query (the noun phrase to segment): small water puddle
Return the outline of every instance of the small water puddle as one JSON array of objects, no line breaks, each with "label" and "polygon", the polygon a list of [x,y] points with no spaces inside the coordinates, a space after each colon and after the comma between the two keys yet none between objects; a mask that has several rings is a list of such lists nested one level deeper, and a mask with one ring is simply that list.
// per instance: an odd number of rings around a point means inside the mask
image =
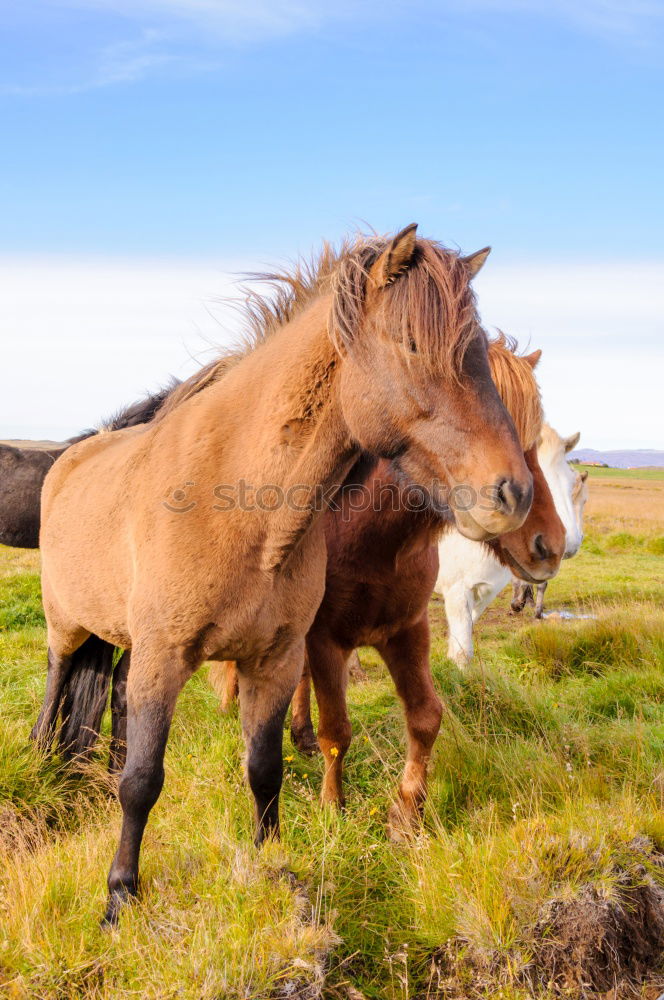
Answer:
[{"label": "small water puddle", "polygon": [[557,611],[548,611],[543,613],[543,618],[555,621],[562,620],[596,620],[597,615],[576,613],[566,610],[559,610]]}]

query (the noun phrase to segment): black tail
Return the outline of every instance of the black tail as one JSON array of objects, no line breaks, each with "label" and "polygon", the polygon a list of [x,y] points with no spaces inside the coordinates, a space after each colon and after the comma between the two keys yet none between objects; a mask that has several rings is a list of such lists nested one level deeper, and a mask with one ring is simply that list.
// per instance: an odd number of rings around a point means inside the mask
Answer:
[{"label": "black tail", "polygon": [[87,754],[96,743],[107,704],[113,670],[115,647],[92,634],[74,654],[60,704],[60,712],[62,720],[59,736],[60,749],[65,759]]}]

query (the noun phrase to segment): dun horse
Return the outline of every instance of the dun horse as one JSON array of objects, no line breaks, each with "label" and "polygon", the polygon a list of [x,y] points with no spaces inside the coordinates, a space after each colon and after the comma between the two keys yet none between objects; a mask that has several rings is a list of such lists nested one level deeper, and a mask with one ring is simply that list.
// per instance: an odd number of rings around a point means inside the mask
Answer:
[{"label": "dun horse", "polygon": [[[442,706],[432,683],[429,659],[428,605],[438,573],[437,539],[447,522],[425,506],[414,509],[407,485],[402,485],[395,462],[365,460],[351,473],[344,486],[337,511],[326,514],[325,523],[328,557],[325,595],[307,637],[307,657],[314,683],[319,710],[318,740],[326,761],[322,798],[324,802],[342,803],[342,767],[352,734],[346,706],[347,662],[353,650],[360,645],[373,645],[387,664],[405,711],[408,736],[407,759],[397,798],[390,810],[389,826],[392,837],[401,838],[417,819],[425,798],[427,764],[440,726]],[[503,335],[489,344],[489,365],[502,399],[515,423],[534,482],[533,506],[520,528],[489,544],[498,557],[536,580],[551,576],[559,566],[565,543],[564,530],[538,462],[535,446],[542,424],[540,396],[533,370],[541,352],[519,358]],[[306,672],[293,700],[292,733],[295,744],[306,751],[316,745],[309,710],[309,681]],[[212,684],[227,697],[234,692],[236,677],[232,664],[214,664],[211,669]]]},{"label": "dun horse", "polygon": [[324,592],[326,551],[320,498],[333,494],[363,452],[396,460],[403,478],[427,487],[433,506],[444,503],[440,481],[467,484],[482,498],[490,485],[493,502],[454,512],[457,526],[478,540],[518,528],[529,511],[533,484],[513,424],[498,395],[488,367],[486,335],[480,327],[469,282],[487,252],[464,259],[433,242],[417,239],[412,225],[391,240],[362,238],[336,256],[327,250],[315,268],[285,278],[291,290],[254,306],[257,335],[248,350],[214,363],[176,390],[151,424],[90,438],[68,449],[47,476],[42,494],[43,595],[48,628],[49,662],[45,701],[33,735],[44,744],[51,739],[65,687],[71,704],[84,700],[99,661],[99,640],[131,650],[127,684],[127,758],[119,784],[123,821],[118,849],[109,871],[106,922],[114,923],[125,900],[137,891],[140,846],[147,819],[164,783],[163,756],[178,693],[204,659],[237,660],[247,773],[256,806],[257,842],[278,833],[283,719],[302,672],[305,638]]}]

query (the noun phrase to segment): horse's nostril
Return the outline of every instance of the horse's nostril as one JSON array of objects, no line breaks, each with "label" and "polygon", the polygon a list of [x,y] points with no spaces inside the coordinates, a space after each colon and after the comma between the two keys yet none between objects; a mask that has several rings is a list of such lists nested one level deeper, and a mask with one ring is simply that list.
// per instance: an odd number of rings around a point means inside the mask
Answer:
[{"label": "horse's nostril", "polygon": [[511,516],[518,510],[521,499],[521,492],[518,486],[512,480],[505,478],[498,483],[496,489],[496,496],[498,507],[503,513]]},{"label": "horse's nostril", "polygon": [[533,552],[539,559],[544,560],[550,557],[550,553],[545,543],[543,535],[540,533],[535,536],[533,540]]},{"label": "horse's nostril", "polygon": [[497,485],[496,492],[496,496],[499,507],[504,513],[512,514],[516,507],[516,499],[513,492],[513,487],[509,479],[504,479]]}]

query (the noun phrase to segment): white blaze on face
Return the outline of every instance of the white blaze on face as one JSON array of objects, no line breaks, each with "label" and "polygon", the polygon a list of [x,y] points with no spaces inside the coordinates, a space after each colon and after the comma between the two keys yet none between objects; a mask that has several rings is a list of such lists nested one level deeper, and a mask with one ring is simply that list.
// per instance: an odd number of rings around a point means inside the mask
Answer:
[{"label": "white blaze on face", "polygon": [[583,539],[583,507],[585,503],[585,482],[581,491],[584,496],[583,501],[579,502],[577,483],[577,475],[567,462],[566,455],[578,442],[578,434],[568,439],[563,439],[549,424],[544,424],[538,447],[538,459],[550,489],[557,512],[564,526],[566,534],[566,542],[564,558],[569,558],[575,555],[580,547]]}]

